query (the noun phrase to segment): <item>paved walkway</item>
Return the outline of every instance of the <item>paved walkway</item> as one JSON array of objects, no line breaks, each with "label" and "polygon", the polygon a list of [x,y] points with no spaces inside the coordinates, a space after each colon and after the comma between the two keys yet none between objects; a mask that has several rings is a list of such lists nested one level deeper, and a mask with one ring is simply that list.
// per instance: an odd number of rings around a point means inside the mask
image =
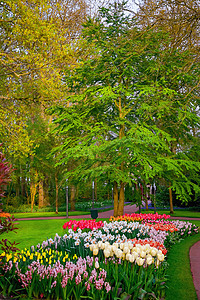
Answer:
[{"label": "paved walkway", "polygon": [[[190,254],[191,273],[192,271],[193,280],[197,295],[198,300],[200,300],[200,241],[199,241],[193,245],[190,249],[189,256]],[[18,221],[28,220],[32,220],[59,219],[66,219],[66,215],[62,217],[46,217],[32,218],[28,218],[18,219]],[[130,214],[138,211],[138,207],[135,205],[126,205],[124,208],[124,213]],[[108,210],[110,211],[98,212],[98,218],[109,218],[114,215],[114,210]],[[76,216],[69,216],[70,219],[80,219],[91,218],[91,215],[80,215]],[[200,222],[200,218],[194,218],[176,217],[172,217],[169,219],[194,220],[199,220]]]},{"label": "paved walkway", "polygon": [[190,259],[190,263],[193,280],[193,281],[197,295],[198,300],[200,300],[200,241],[198,241],[191,247],[189,253]]}]

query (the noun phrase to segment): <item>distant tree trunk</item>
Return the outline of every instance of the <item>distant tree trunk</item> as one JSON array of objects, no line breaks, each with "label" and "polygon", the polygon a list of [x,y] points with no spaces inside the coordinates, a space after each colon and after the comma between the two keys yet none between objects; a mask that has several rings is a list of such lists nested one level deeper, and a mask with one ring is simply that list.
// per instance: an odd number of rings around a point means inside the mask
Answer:
[{"label": "distant tree trunk", "polygon": [[43,180],[40,180],[38,185],[39,189],[39,205],[38,203],[39,207],[40,208],[44,206],[44,193],[43,184]]},{"label": "distant tree trunk", "polygon": [[26,194],[25,191],[25,186],[26,184],[24,176],[22,176],[21,181],[21,194],[24,199]]},{"label": "distant tree trunk", "polygon": [[70,199],[71,211],[75,211],[75,202],[76,188],[73,184],[71,187]]},{"label": "distant tree trunk", "polygon": [[44,199],[44,206],[50,205],[49,196],[49,179],[47,175],[43,181],[43,185]]},{"label": "distant tree trunk", "polygon": [[19,197],[20,195],[20,184],[21,184],[20,180],[20,176],[17,176],[16,189],[16,196]]},{"label": "distant tree trunk", "polygon": [[114,203],[114,217],[117,217],[118,215],[118,192],[117,183],[118,182],[114,181],[113,193]]},{"label": "distant tree trunk", "polygon": [[35,174],[32,175],[30,187],[31,199],[31,212],[33,211],[33,207],[35,203],[35,197],[37,190],[37,179],[38,175],[36,170]]},{"label": "distant tree trunk", "polygon": [[94,188],[95,200],[97,203],[97,179],[95,179],[94,184]]},{"label": "distant tree trunk", "polygon": [[58,190],[59,192],[58,180],[57,173],[55,174],[55,178],[56,192],[56,214],[58,214]]},{"label": "distant tree trunk", "polygon": [[148,212],[148,196],[147,191],[144,195],[143,193],[145,200],[145,207]]}]

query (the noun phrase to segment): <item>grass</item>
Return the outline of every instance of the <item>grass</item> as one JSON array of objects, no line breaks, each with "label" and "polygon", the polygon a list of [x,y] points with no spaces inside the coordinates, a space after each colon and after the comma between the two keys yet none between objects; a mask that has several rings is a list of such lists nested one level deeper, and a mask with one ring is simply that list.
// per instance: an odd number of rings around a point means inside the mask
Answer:
[{"label": "grass", "polygon": [[[200,239],[200,232],[199,234],[189,237],[185,239],[171,248],[169,252],[168,259],[169,267],[167,272],[168,278],[168,287],[166,294],[166,300],[175,300],[179,299],[184,300],[193,299],[191,300],[196,300],[197,298],[195,290],[193,283],[192,276],[190,269],[189,252],[190,247],[196,242]],[[33,245],[36,245],[47,239],[47,238],[54,237],[56,233],[62,235],[67,232],[63,230],[62,226],[68,219],[65,220],[61,219],[54,219],[52,220],[29,220],[19,221],[17,226],[18,228],[17,233],[11,232],[2,235],[1,237],[13,241],[19,242],[18,248],[21,249],[28,248]],[[191,221],[191,223],[195,224],[200,227],[200,221]],[[104,220],[108,221],[108,219],[100,219]]]},{"label": "grass", "polygon": [[[62,226],[63,226],[65,222],[69,221],[69,219],[56,219],[50,220],[46,219],[48,220],[23,220],[16,223],[19,223],[15,226],[19,229],[15,232],[4,233],[1,237],[1,238],[5,238],[11,241],[11,242],[15,241],[20,244],[17,246],[20,250],[25,248],[29,248],[33,245],[38,245],[36,244],[41,243],[48,238],[54,238],[56,233],[60,235],[66,234],[66,230],[63,230]],[[108,221],[110,219],[100,219]]]},{"label": "grass", "polygon": [[[15,216],[14,217],[18,219],[19,218],[32,218],[47,217],[51,217],[66,216],[66,212],[58,212],[58,214],[57,214],[54,212],[37,212],[33,213],[12,213],[10,214]],[[72,211],[74,212],[69,212],[68,216],[86,215],[91,213],[88,211]]]},{"label": "grass", "polygon": [[[195,211],[183,210],[174,210],[174,214],[170,214],[170,211],[164,210],[158,210],[160,209],[156,210],[159,214],[163,214],[170,215],[173,217],[178,217],[195,218],[200,218],[200,212]],[[154,213],[154,210],[144,210],[142,209],[141,213]]]},{"label": "grass", "polygon": [[[189,237],[185,239],[179,243],[175,245],[170,249],[168,257],[168,261],[169,265],[167,273],[168,277],[168,288],[166,292],[166,300],[178,300],[176,299],[186,300],[190,299],[194,300],[198,299],[196,293],[193,283],[192,275],[190,269],[189,251],[191,246],[195,243],[200,240],[200,232],[199,234]],[[198,223],[194,223],[200,227],[200,220]]]}]

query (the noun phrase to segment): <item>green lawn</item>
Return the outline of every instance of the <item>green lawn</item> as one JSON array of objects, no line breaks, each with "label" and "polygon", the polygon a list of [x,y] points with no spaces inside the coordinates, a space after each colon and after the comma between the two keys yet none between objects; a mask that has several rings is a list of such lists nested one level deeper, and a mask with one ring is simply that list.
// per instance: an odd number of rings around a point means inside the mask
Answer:
[{"label": "green lawn", "polygon": [[[189,251],[191,246],[195,243],[200,240],[200,232],[199,234],[189,237],[180,242],[173,246],[169,252],[168,259],[169,266],[167,271],[168,281],[168,288],[166,294],[166,300],[175,300],[179,299],[184,300],[196,300],[197,298],[196,292],[193,283],[192,275],[190,269]],[[200,226],[200,221],[195,224]]]},{"label": "green lawn", "polygon": [[[2,238],[6,238],[11,241],[15,241],[19,243],[18,248],[21,249],[28,248],[33,245],[38,245],[36,244],[41,243],[48,238],[54,238],[56,233],[60,235],[66,234],[66,230],[63,230],[62,226],[63,226],[65,222],[69,221],[69,219],[56,219],[50,220],[46,219],[48,220],[26,220],[18,221],[16,227],[18,228],[16,232],[13,232],[5,233],[0,237]],[[100,219],[108,221],[110,219]],[[98,221],[100,220],[99,218]]]},{"label": "green lawn", "polygon": [[[200,218],[200,212],[195,211],[183,210],[176,210],[175,209],[174,214],[170,214],[169,210],[157,210],[158,215],[159,214],[163,214],[170,215],[173,217],[179,217],[196,218]],[[142,210],[141,213],[154,213],[154,210]]]},{"label": "green lawn", "polygon": [[[58,212],[58,214],[57,214],[54,212],[37,212],[33,213],[12,213],[10,214],[15,216],[15,218],[28,218],[47,217],[51,217],[66,216],[66,212]],[[86,215],[91,213],[88,211],[72,211],[74,212],[69,212],[68,216],[82,215]]]},{"label": "green lawn", "polygon": [[[196,294],[193,283],[190,269],[189,252],[190,247],[196,242],[200,239],[200,232],[199,234],[187,238],[172,247],[169,252],[168,259],[169,267],[167,273],[169,279],[166,300],[175,300],[179,299],[184,300],[189,300],[187,299],[195,300],[197,299]],[[63,230],[62,225],[69,220],[57,219],[51,220],[37,220],[19,221],[17,226],[18,228],[17,233],[11,232],[3,235],[0,237],[10,239],[8,240],[19,242],[18,248],[22,249],[27,248],[33,245],[36,245],[46,239],[52,237],[54,237],[57,232],[60,235],[64,234],[66,231]],[[200,221],[197,221],[189,221],[200,227]],[[101,219],[107,221],[109,219]]]}]

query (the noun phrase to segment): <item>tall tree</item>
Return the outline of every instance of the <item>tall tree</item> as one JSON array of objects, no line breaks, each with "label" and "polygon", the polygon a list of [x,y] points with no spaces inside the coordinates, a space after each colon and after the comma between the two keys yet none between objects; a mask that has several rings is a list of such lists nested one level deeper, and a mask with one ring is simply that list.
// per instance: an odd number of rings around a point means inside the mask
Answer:
[{"label": "tall tree", "polygon": [[[109,9],[102,8],[100,18],[94,20],[90,20],[86,23],[84,36],[88,43],[91,53],[87,60],[82,62],[81,66],[71,71],[67,79],[67,84],[71,89],[71,95],[68,99],[72,105],[66,109],[61,106],[52,109],[57,115],[56,122],[58,126],[56,130],[61,135],[69,133],[62,145],[56,149],[60,151],[58,164],[66,163],[71,159],[82,161],[81,165],[66,173],[77,179],[84,177],[89,178],[109,178],[114,186],[114,215],[123,215],[124,201],[124,189],[126,184],[143,181],[149,182],[154,180],[156,176],[163,176],[164,171],[175,174],[176,179],[172,183],[172,188],[176,188],[177,192],[185,201],[187,197],[183,186],[189,194],[193,183],[188,181],[185,175],[185,168],[199,170],[199,164],[185,158],[176,156],[169,146],[175,139],[165,127],[160,125],[164,118],[173,118],[175,123],[183,122],[182,112],[186,119],[190,119],[193,123],[197,123],[197,116],[190,111],[190,105],[186,105],[190,98],[184,98],[180,91],[184,89],[184,84],[177,88],[178,80],[184,82],[185,73],[180,72],[180,60],[186,59],[186,54],[177,49],[173,52],[168,51],[170,42],[167,33],[160,29],[147,28],[141,29],[136,20],[130,19],[124,12],[124,4],[116,4]],[[187,127],[189,123],[185,122],[183,126]],[[196,69],[194,68],[191,76],[194,75]],[[172,71],[175,73],[171,79]]]},{"label": "tall tree", "polygon": [[[16,180],[19,188],[19,182],[25,177],[30,178],[31,182],[30,186],[31,188],[32,206],[34,202],[34,196],[39,185],[40,197],[40,206],[43,201],[42,194],[45,195],[43,188],[49,174],[48,170],[44,166],[49,164],[45,156],[51,148],[50,141],[55,144],[55,140],[48,133],[51,121],[51,117],[45,114],[45,110],[51,103],[62,102],[65,97],[66,88],[63,84],[64,69],[66,65],[72,67],[77,64],[76,46],[80,33],[82,29],[81,25],[85,18],[86,12],[86,4],[84,0],[38,0],[31,0],[27,1],[19,0],[4,0],[0,2],[1,17],[0,22],[1,26],[0,51],[1,78],[0,83],[1,92],[0,97],[0,138],[4,143],[5,150],[16,165]],[[20,170],[22,167],[27,169],[23,176]],[[77,54],[80,55],[81,51]]]}]

